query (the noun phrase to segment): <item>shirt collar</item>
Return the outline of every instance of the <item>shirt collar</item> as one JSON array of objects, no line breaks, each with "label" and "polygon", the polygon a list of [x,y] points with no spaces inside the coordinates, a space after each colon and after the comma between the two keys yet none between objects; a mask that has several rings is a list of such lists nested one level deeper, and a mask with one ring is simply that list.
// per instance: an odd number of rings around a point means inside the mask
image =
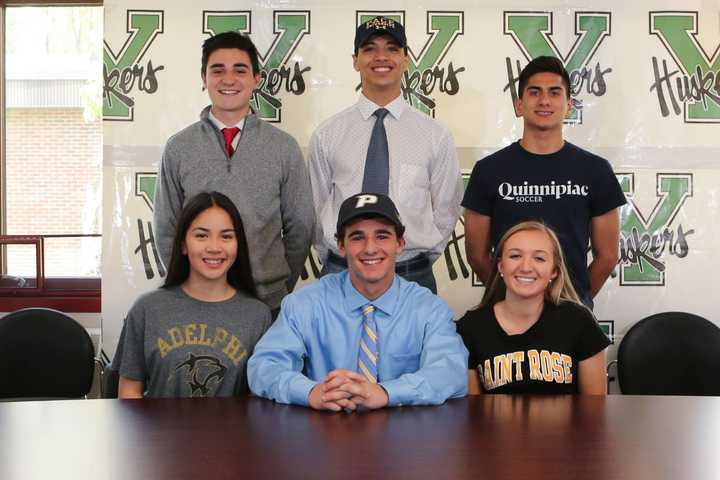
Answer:
[{"label": "shirt collar", "polygon": [[[221,131],[225,128],[232,127],[226,125],[214,116],[210,109],[208,112],[208,120],[217,128]],[[243,117],[235,126],[241,130],[244,128],[245,121],[246,117]]]},{"label": "shirt collar", "polygon": [[350,312],[360,309],[370,303],[389,316],[393,314],[395,307],[397,303],[399,286],[399,276],[395,274],[390,288],[385,293],[375,300],[369,300],[360,293],[353,285],[350,278],[349,272],[346,269],[343,273],[344,277],[342,281],[346,309]]},{"label": "shirt collar", "polygon": [[388,104],[382,107],[369,100],[362,92],[359,97],[357,105],[364,120],[368,120],[378,108],[385,108],[389,111],[390,115],[396,119],[399,119],[402,114],[408,106],[401,94]]}]

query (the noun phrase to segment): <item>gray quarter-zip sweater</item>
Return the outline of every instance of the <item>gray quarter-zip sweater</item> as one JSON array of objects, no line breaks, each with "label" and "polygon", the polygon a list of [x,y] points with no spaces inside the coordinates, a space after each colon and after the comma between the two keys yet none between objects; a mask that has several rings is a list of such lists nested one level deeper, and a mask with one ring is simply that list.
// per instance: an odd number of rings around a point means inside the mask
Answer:
[{"label": "gray quarter-zip sweater", "polygon": [[298,278],[308,254],[314,225],[314,210],[308,173],[298,144],[292,136],[251,114],[247,116],[237,149],[231,157],[226,154],[222,133],[208,120],[209,105],[202,111],[200,120],[169,138],[164,150],[156,187],[154,205],[154,235],[164,264],[169,263],[176,224],[184,204],[196,194],[207,191],[218,191],[228,196],[235,204],[241,215],[247,239],[252,273],[259,297],[272,309],[277,308],[283,298],[293,287]]}]

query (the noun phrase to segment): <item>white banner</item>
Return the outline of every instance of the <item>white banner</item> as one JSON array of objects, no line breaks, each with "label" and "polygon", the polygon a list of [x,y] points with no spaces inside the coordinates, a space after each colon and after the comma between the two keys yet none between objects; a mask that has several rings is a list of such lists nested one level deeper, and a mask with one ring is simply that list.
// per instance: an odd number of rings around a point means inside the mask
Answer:
[{"label": "white banner", "polygon": [[[600,12],[596,2],[583,1],[558,3],[441,1],[417,2],[371,2],[359,6],[350,2],[293,1],[271,8],[272,2],[204,2],[153,0],[149,2],[110,0],[105,3],[105,205],[103,263],[103,336],[108,351],[113,353],[122,319],[134,298],[157,285],[164,275],[152,243],[152,200],[155,174],[165,139],[196,120],[209,99],[201,90],[200,67],[201,45],[209,34],[231,29],[249,33],[262,55],[264,83],[253,99],[256,112],[294,136],[305,149],[312,132],[321,121],[355,102],[359,80],[351,59],[355,26],[362,17],[378,13],[398,18],[406,26],[412,62],[402,85],[406,100],[448,126],[453,132],[464,172],[469,173],[476,160],[520,138],[523,128],[512,107],[519,70],[534,56],[549,54],[562,58],[573,78],[573,96],[578,107],[565,129],[567,139],[610,160],[630,202],[622,211],[621,263],[596,300],[596,315],[616,341],[636,321],[660,311],[685,310],[717,322],[708,288],[720,258],[710,251],[720,238],[720,227],[711,219],[718,216],[720,123],[719,1],[604,2]],[[450,303],[458,317],[480,301],[483,289],[471,273],[465,254],[463,224],[459,223],[446,251],[434,266],[441,296]],[[320,267],[314,254],[309,258],[301,285],[312,281]]]}]

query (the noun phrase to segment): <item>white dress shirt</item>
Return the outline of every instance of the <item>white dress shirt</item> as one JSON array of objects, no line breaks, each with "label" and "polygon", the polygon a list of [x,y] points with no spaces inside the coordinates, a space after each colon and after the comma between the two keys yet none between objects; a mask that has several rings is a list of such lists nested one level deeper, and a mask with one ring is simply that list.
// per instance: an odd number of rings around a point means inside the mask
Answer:
[{"label": "white dress shirt", "polygon": [[[415,109],[400,96],[384,107],[389,111],[384,120],[389,150],[389,195],[396,205],[406,228],[405,236],[406,246],[398,261],[408,260],[422,253],[427,253],[432,263],[442,253],[458,220],[462,195],[462,184],[455,145],[449,130],[431,118]],[[309,169],[317,218],[314,245],[323,262],[327,261],[328,249],[338,254],[335,236],[338,213],[341,203],[350,196],[361,192],[366,157],[372,130],[376,119],[372,114],[380,107],[361,94],[358,102],[323,122],[312,135],[309,145]]]}]

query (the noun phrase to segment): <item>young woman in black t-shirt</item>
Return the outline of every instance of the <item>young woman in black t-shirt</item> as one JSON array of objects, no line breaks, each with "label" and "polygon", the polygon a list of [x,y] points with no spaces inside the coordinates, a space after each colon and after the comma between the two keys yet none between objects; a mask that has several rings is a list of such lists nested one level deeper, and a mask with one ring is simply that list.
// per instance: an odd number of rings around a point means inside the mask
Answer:
[{"label": "young woman in black t-shirt", "polygon": [[606,394],[605,351],[610,342],[600,328],[591,312],[582,305],[571,283],[557,236],[551,229],[539,222],[523,222],[509,229],[500,240],[486,291],[478,309],[469,311],[458,323],[458,329],[469,351],[469,393],[563,393]]}]

